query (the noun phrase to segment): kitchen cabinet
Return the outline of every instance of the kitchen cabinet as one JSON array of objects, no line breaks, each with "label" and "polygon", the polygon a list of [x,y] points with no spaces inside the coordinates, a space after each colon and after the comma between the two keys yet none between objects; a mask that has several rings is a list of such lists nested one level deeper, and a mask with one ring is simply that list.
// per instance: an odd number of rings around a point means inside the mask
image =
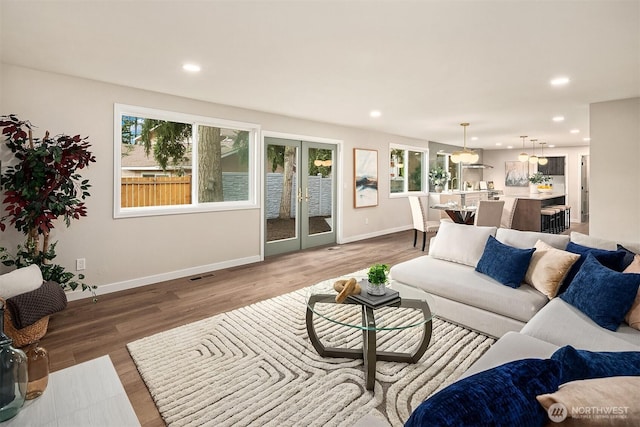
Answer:
[{"label": "kitchen cabinet", "polygon": [[546,175],[555,176],[561,176],[565,175],[565,157],[547,157],[548,161],[547,165],[538,165],[538,171]]}]

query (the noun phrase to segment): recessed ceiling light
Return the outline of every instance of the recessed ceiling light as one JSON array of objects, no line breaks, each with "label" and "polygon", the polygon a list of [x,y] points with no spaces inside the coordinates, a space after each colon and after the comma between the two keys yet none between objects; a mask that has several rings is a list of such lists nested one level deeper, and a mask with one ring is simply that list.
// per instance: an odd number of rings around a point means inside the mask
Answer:
[{"label": "recessed ceiling light", "polygon": [[471,140],[475,141],[479,139],[477,136],[473,136],[475,137],[471,137]]},{"label": "recessed ceiling light", "polygon": [[590,141],[590,137],[587,137],[583,138],[583,141],[587,142]]},{"label": "recessed ceiling light", "polygon": [[509,149],[512,149],[514,147],[510,145],[506,147]]},{"label": "recessed ceiling light", "polygon": [[576,134],[580,132],[580,130],[578,129],[573,129],[569,131],[571,132],[569,133]]},{"label": "recessed ceiling light", "polygon": [[555,146],[555,144],[551,144],[547,146],[550,148],[554,148]]},{"label": "recessed ceiling light", "polygon": [[370,113],[370,117],[375,118],[377,118],[381,116],[381,112],[378,110],[372,110]]},{"label": "recessed ceiling light", "polygon": [[561,122],[565,120],[564,116],[556,116],[551,119],[555,122]]},{"label": "recessed ceiling light", "polygon": [[501,146],[502,144],[498,142],[499,143],[494,144],[497,146]]},{"label": "recessed ceiling light", "polygon": [[562,86],[567,84],[571,81],[570,80],[568,77],[560,76],[562,77],[558,77],[554,78],[550,81],[551,85],[556,86]]},{"label": "recessed ceiling light", "polygon": [[190,72],[197,72],[201,71],[201,67],[199,65],[191,63],[186,63],[182,66],[183,70]]}]

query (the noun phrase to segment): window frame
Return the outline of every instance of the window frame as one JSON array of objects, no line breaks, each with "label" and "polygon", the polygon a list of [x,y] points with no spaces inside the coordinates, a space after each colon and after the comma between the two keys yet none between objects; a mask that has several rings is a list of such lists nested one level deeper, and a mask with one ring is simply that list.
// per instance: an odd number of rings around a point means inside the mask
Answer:
[{"label": "window frame", "polygon": [[[150,216],[184,214],[219,211],[254,209],[259,209],[258,193],[260,174],[260,164],[259,160],[260,152],[259,143],[261,128],[258,124],[228,120],[197,115],[115,103],[114,108],[114,180],[113,219]],[[183,205],[150,206],[126,208],[121,208],[122,149],[122,116],[132,116],[190,124],[194,127],[192,134],[192,168],[191,203]],[[197,129],[199,125],[225,128],[249,132],[249,150],[247,170],[248,176],[248,199],[243,201],[209,202],[200,203],[197,201],[198,189],[198,155],[197,150],[198,134]]]},{"label": "window frame", "polygon": [[[406,197],[409,195],[413,195],[424,196],[429,194],[429,184],[428,180],[429,164],[429,148],[394,143],[390,143],[387,160],[388,171],[387,175],[389,179],[389,197],[392,198]],[[422,154],[421,159],[421,190],[417,191],[408,191],[409,181],[408,176],[406,176],[407,169],[405,169],[405,174],[402,192],[391,192],[391,177],[390,168],[391,154],[393,150],[403,150],[404,154],[403,163],[408,166],[408,152],[419,152]]]}]

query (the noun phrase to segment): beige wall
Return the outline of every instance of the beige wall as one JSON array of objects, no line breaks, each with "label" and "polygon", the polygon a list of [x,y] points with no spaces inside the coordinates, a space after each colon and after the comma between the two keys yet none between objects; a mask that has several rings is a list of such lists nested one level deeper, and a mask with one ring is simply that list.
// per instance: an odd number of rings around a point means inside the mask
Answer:
[{"label": "beige wall", "polygon": [[[90,136],[98,162],[82,174],[93,184],[88,202],[88,217],[76,222],[67,230],[62,223],[54,230],[53,240],[60,240],[57,261],[73,271],[76,258],[87,258],[86,282],[102,287],[99,294],[260,260],[262,255],[261,228],[261,213],[260,209],[123,219],[113,220],[113,103],[120,103],[261,124],[262,130],[341,140],[342,197],[339,203],[342,219],[338,228],[340,242],[347,242],[410,228],[411,220],[406,198],[388,198],[388,143],[427,147],[427,142],[379,133],[213,104],[157,93],[48,73],[2,64],[0,68],[0,114],[14,113],[38,126],[37,136],[48,129],[53,133],[67,132]],[[640,205],[640,169],[637,165],[640,158],[640,99],[593,104],[591,110],[591,149],[584,147],[545,150],[546,155],[567,155],[569,203],[579,207],[579,156],[590,153],[591,163],[590,234],[640,244],[640,224],[637,219]],[[379,207],[361,209],[353,209],[353,147],[379,149]],[[492,180],[499,186],[504,183],[504,161],[512,158],[517,150],[485,150],[484,162],[496,167],[485,171],[485,180]],[[22,236],[10,229],[0,235],[0,245],[10,247],[22,241]],[[2,144],[0,158],[5,166],[11,156]],[[148,251],[148,242],[153,242],[158,250]],[[572,212],[576,221],[579,209]],[[622,150],[629,154],[620,157]]]},{"label": "beige wall", "polygon": [[[580,164],[583,155],[589,155],[590,151],[588,146],[580,147],[562,147],[549,149],[545,149],[545,156],[565,156],[565,186],[566,202],[572,207],[571,218],[572,222],[580,222],[581,175]],[[505,194],[514,195],[529,195],[529,187],[505,187],[505,161],[517,161],[517,156],[521,151],[521,147],[508,150],[484,150],[484,162],[493,166],[493,169],[484,169],[484,180],[489,181],[494,181],[495,188],[504,190]],[[554,188],[557,189],[561,187],[554,182]],[[529,172],[531,173],[535,172],[535,165]]]},{"label": "beige wall", "polygon": [[590,105],[591,166],[590,199],[590,234],[596,236],[623,242],[635,243],[640,247],[640,97],[622,100],[596,103]]},{"label": "beige wall", "polygon": [[[88,217],[75,222],[67,230],[60,221],[51,238],[59,241],[57,262],[74,271],[76,258],[87,258],[86,281],[102,287],[102,293],[260,260],[262,255],[261,227],[262,222],[260,209],[137,218],[113,219],[113,104],[120,103],[260,124],[263,131],[269,131],[341,140],[342,197],[339,202],[342,218],[338,228],[340,242],[347,242],[409,228],[412,221],[406,198],[389,199],[387,154],[390,143],[427,147],[427,142],[417,140],[208,103],[162,94],[49,73],[3,64],[0,68],[1,114],[15,113],[37,126],[36,135],[40,136],[47,128],[54,134],[64,132],[90,137],[97,160],[82,176],[91,179],[91,196],[88,200]],[[379,149],[379,207],[353,209],[353,147]],[[0,234],[1,245],[11,247],[22,241],[22,236],[10,230]],[[0,155],[4,165],[11,156],[2,144]],[[150,245],[158,249],[149,251]]]}]

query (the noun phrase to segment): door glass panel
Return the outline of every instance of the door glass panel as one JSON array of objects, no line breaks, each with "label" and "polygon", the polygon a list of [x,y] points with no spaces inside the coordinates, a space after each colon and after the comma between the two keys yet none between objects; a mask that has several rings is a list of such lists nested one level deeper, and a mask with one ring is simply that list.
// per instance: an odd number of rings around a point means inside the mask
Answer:
[{"label": "door glass panel", "polygon": [[297,147],[288,145],[268,144],[265,169],[267,171],[266,178],[266,234],[267,242],[297,238],[297,214],[296,210],[298,193],[296,175],[296,170],[298,155]]},{"label": "door glass panel", "polygon": [[332,191],[333,187],[332,182],[333,176],[332,172],[333,160],[333,150],[329,149],[315,148],[308,148],[308,179],[304,197],[307,204],[308,212],[309,235],[331,232],[333,229],[332,205],[333,201],[333,196]]}]

